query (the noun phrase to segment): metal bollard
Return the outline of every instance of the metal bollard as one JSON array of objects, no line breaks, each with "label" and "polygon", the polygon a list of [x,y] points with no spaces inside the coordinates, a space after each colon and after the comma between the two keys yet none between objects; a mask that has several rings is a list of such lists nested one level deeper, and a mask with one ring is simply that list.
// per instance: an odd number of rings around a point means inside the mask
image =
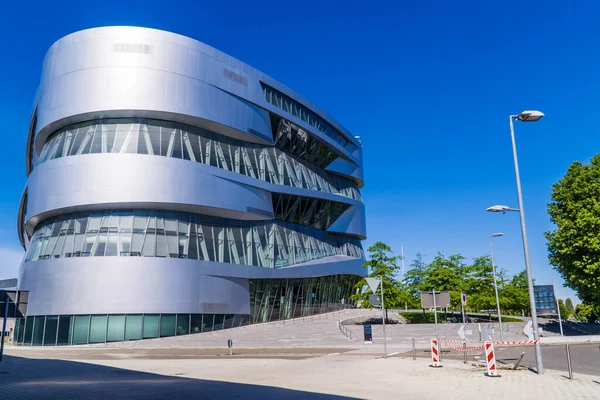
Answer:
[{"label": "metal bollard", "polygon": [[466,365],[467,363],[468,356],[466,348],[467,346],[465,341],[463,341],[463,349],[465,349],[464,352],[464,361],[463,361]]},{"label": "metal bollard", "polygon": [[566,344],[566,349],[567,359],[568,365],[569,379],[573,380],[572,364],[571,359],[569,346],[570,345]]},{"label": "metal bollard", "polygon": [[412,354],[413,360],[416,360],[416,349],[415,338],[412,338]]},{"label": "metal bollard", "polygon": [[438,342],[439,350],[439,360],[441,364],[442,360],[442,353],[443,351],[442,347],[442,343],[440,342]]}]

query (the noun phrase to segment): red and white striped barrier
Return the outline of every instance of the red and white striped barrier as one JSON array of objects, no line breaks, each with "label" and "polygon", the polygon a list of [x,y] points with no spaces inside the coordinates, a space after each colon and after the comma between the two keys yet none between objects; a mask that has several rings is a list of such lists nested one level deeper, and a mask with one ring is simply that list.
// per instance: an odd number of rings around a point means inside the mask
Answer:
[{"label": "red and white striped barrier", "polygon": [[461,348],[455,347],[451,347],[445,346],[445,349],[448,349],[461,352],[464,351],[472,351],[481,349],[484,347],[483,343],[482,345],[475,347],[465,347]]},{"label": "red and white striped barrier", "polygon": [[533,344],[537,344],[541,342],[538,340],[527,340],[525,341],[498,341],[494,342],[494,344],[499,345],[514,345]]},{"label": "red and white striped barrier", "polygon": [[496,367],[496,364],[494,351],[493,342],[487,340],[484,344],[485,348],[486,356],[487,374],[486,375],[490,377],[499,377]]},{"label": "red and white striped barrier", "polygon": [[441,367],[439,360],[439,344],[437,340],[438,339],[431,339],[431,359],[432,363],[429,367]]}]

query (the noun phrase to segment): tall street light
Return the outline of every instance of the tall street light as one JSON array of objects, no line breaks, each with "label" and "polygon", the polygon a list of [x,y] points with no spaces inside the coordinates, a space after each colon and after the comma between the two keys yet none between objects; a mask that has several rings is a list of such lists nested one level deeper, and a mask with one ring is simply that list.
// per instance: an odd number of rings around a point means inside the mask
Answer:
[{"label": "tall street light", "polygon": [[539,340],[539,334],[537,316],[535,305],[533,283],[527,237],[525,217],[520,178],[515,137],[514,132],[513,120],[518,120],[524,122],[536,122],[545,116],[541,111],[524,111],[517,115],[510,115],[509,119],[513,153],[519,208],[515,209],[507,206],[495,206],[488,208],[488,211],[494,212],[519,211],[520,216],[524,254],[528,284],[530,307],[534,339],[538,341],[535,345],[536,365],[538,374],[544,374],[541,347]]},{"label": "tall street light", "polygon": [[494,233],[489,236],[490,253],[493,271],[493,277],[497,309],[499,324],[501,341],[504,341],[501,315],[501,311],[499,299],[497,282],[493,251],[492,244],[492,238],[496,237],[500,237],[504,235],[503,233]]}]

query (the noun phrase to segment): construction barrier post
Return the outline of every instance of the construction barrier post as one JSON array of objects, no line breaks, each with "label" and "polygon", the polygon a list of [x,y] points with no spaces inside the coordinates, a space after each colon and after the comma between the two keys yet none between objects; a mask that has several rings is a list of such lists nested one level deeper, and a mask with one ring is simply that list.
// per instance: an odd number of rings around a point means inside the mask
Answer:
[{"label": "construction barrier post", "polygon": [[493,342],[487,340],[484,344],[486,359],[487,373],[484,375],[491,377],[500,377],[497,371],[494,351]]},{"label": "construction barrier post", "polygon": [[467,363],[468,356],[466,348],[467,347],[466,342],[467,341],[463,341],[464,357],[464,361],[463,361],[466,365]]},{"label": "construction barrier post", "polygon": [[430,367],[438,368],[443,366],[440,365],[439,354],[439,344],[437,340],[438,339],[431,339],[431,357],[432,365],[431,363]]}]

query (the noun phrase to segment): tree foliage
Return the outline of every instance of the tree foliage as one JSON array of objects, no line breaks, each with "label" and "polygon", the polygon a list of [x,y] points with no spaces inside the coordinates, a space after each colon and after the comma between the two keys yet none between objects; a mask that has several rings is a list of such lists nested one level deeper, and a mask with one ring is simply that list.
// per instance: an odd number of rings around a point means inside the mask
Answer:
[{"label": "tree foliage", "polygon": [[574,306],[572,300],[569,298],[568,297],[565,301],[565,305],[570,314],[574,312]]},{"label": "tree foliage", "polygon": [[[398,263],[398,256],[391,256],[392,250],[387,244],[378,241],[366,250],[370,253],[369,260],[362,266],[368,269],[368,277],[383,278],[385,307],[389,309],[400,308],[405,306],[405,302],[412,301],[412,297],[403,284],[396,279],[396,276],[400,270]],[[362,307],[371,307],[367,297],[373,293],[365,280],[363,279],[357,283],[357,293],[351,297],[355,301]]]},{"label": "tree foliage", "polygon": [[[420,292],[433,290],[440,291],[450,291],[451,309],[460,311],[460,298],[461,292],[467,294],[467,309],[475,311],[490,310],[496,310],[496,300],[493,279],[493,270],[490,258],[486,256],[476,257],[470,264],[461,254],[454,254],[448,257],[439,252],[430,263],[425,263],[420,252],[411,264],[411,269],[406,272],[403,281],[408,291],[413,297],[413,304],[420,308]],[[529,301],[525,270],[519,273],[510,279],[505,271],[498,268],[496,272],[501,308],[506,312],[517,314],[528,308]]]},{"label": "tree foliage", "polygon": [[[377,242],[368,248],[369,260],[362,266],[368,269],[368,277],[383,277],[385,309],[421,308],[420,293],[426,291],[450,291],[451,309],[457,311],[461,309],[460,298],[461,293],[467,293],[467,311],[496,310],[496,300],[493,279],[493,269],[489,256],[477,257],[470,262],[461,254],[453,254],[449,256],[439,253],[428,263],[424,261],[422,254],[418,253],[403,277],[399,279],[400,268],[398,263],[399,257],[393,255],[392,249],[384,242]],[[522,271],[510,278],[503,269],[497,269],[496,272],[500,303],[503,313],[518,314],[528,309],[529,302],[526,272]],[[364,279],[357,283],[355,293],[351,298],[361,307],[371,307],[367,297],[373,293]]]},{"label": "tree foliage", "polygon": [[578,304],[575,309],[575,317],[578,321],[583,322],[593,322],[593,315],[594,313],[593,306],[586,304]]},{"label": "tree foliage", "polygon": [[569,318],[570,314],[570,313],[562,299],[559,299],[558,301],[560,312],[561,319],[565,320]]},{"label": "tree foliage", "polygon": [[548,210],[551,220],[556,226],[555,230],[545,234],[547,241],[550,262],[563,277],[567,286],[576,291],[580,299],[587,305],[600,308],[600,153],[592,158],[590,164],[583,164],[577,161],[570,165],[564,177],[557,183],[553,185],[553,191]]}]

